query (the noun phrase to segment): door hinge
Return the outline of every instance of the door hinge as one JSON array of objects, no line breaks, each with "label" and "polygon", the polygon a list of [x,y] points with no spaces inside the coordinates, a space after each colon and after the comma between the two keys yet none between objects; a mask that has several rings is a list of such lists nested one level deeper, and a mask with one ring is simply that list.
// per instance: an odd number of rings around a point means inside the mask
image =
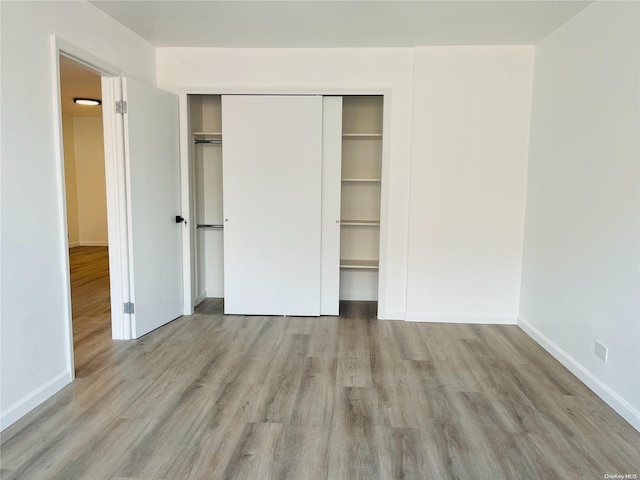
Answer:
[{"label": "door hinge", "polygon": [[125,302],[124,305],[124,313],[127,314],[134,314],[134,303],[130,302]]},{"label": "door hinge", "polygon": [[123,114],[127,113],[127,102],[125,101],[116,101],[116,113],[119,114]]}]

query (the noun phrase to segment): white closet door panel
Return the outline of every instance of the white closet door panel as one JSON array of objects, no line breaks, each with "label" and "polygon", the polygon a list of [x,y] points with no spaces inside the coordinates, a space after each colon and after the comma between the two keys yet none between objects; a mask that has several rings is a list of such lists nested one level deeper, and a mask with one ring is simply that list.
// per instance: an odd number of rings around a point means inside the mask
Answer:
[{"label": "white closet door panel", "polygon": [[179,152],[178,96],[126,77],[123,81],[124,95],[128,105],[125,121],[126,164],[129,190],[129,229],[131,252],[131,297],[135,307],[133,318],[133,337],[138,338],[182,315],[183,309],[182,280],[182,231],[185,223],[176,223],[175,217],[181,213]]},{"label": "white closet door panel", "polygon": [[342,97],[328,97],[323,97],[323,131],[322,176],[322,243],[321,266],[321,315],[339,315],[339,299],[340,277],[339,263],[340,257],[340,227],[342,134]]},{"label": "white closet door panel", "polygon": [[224,242],[224,271],[225,313],[235,314],[286,315],[318,316],[320,312],[321,182],[322,134],[322,98],[317,96],[223,96],[222,104],[223,130],[223,199],[225,221]]}]

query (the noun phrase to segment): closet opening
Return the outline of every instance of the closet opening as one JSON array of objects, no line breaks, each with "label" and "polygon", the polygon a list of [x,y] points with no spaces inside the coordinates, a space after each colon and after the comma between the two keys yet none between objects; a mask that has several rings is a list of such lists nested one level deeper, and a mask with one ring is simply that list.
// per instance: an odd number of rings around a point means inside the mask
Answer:
[{"label": "closet opening", "polygon": [[92,99],[102,101],[101,76],[83,65],[61,54],[59,58],[60,76],[60,94],[62,118],[62,136],[67,229],[69,270],[71,291],[71,319],[75,373],[76,377],[84,377],[95,368],[100,356],[110,351],[112,336],[107,213],[103,119],[101,105],[83,105],[73,101],[77,98]]},{"label": "closet opening", "polygon": [[224,294],[224,244],[222,154],[222,112],[220,95],[188,95],[189,142],[193,181],[192,211],[195,219],[192,223],[194,259],[192,273],[192,284],[194,288],[194,308],[209,297],[212,304],[219,306],[221,310]]},{"label": "closet opening", "polygon": [[378,298],[381,200],[383,120],[383,95],[373,96],[355,95],[343,96],[342,109],[341,197],[340,208],[340,281],[339,298],[343,307],[342,301],[356,301],[377,302]]},{"label": "closet opening", "polygon": [[[309,143],[320,141],[320,164],[310,163],[309,170],[321,165],[313,174],[309,189],[320,187],[321,209],[310,209],[304,220],[317,216],[320,227],[320,247],[316,256],[312,255],[307,259],[310,270],[320,264],[320,280],[316,289],[320,302],[319,315],[338,315],[345,302],[370,302],[366,309],[378,313],[383,159],[383,113],[384,95],[316,95],[306,97],[323,97],[318,113],[321,122],[310,130]],[[231,205],[223,205],[223,199],[233,198],[245,206],[254,205],[259,209],[274,199],[269,196],[291,195],[290,202],[295,202],[302,193],[299,184],[308,172],[291,167],[279,172],[271,172],[253,180],[255,186],[265,193],[264,203],[249,194],[239,199],[234,187],[242,190],[246,185],[237,186],[238,176],[242,176],[232,159],[242,159],[242,163],[259,169],[264,167],[266,150],[254,142],[259,135],[245,131],[244,118],[256,116],[253,109],[242,118],[232,113],[235,95],[251,97],[259,104],[267,97],[273,99],[274,110],[260,113],[265,131],[271,131],[274,122],[286,123],[294,131],[299,124],[284,116],[287,95],[217,94],[186,94],[186,112],[189,175],[191,283],[191,298],[194,308],[206,300],[205,309],[225,312],[225,274],[227,279],[227,308],[235,298],[233,312],[247,314],[264,308],[249,303],[237,305],[237,292],[229,279],[238,277],[230,259],[225,266],[225,256],[236,258],[242,252],[224,252],[225,239],[231,241],[230,235],[243,219],[231,214]],[[280,234],[272,228],[284,228],[291,234],[286,238],[303,238],[295,222],[276,218],[273,223],[254,233],[247,245],[247,255],[255,255],[255,245],[269,245],[271,254],[286,257],[287,252],[274,248],[268,236]],[[271,274],[250,263],[242,266],[241,276],[281,279],[284,273],[276,268]],[[285,151],[294,139],[274,129],[273,142]],[[244,142],[254,146],[250,149],[251,161],[238,156],[238,144]],[[226,246],[235,248],[238,244],[233,242]],[[247,179],[252,167],[247,167]],[[305,245],[315,240],[307,238]]]}]

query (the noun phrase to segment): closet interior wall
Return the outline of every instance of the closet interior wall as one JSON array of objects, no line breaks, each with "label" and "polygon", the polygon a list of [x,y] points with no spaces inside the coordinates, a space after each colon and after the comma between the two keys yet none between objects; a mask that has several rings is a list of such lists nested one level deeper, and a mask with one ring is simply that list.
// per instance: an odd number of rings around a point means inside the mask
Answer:
[{"label": "closet interior wall", "polygon": [[383,96],[343,96],[341,183],[340,276],[340,300],[357,300],[376,301],[378,297],[378,278],[379,256],[382,155]]},{"label": "closet interior wall", "polygon": [[195,235],[195,306],[207,297],[220,298],[224,296],[223,229],[223,221],[222,144],[221,95],[188,95],[190,130],[190,138],[194,185]]}]

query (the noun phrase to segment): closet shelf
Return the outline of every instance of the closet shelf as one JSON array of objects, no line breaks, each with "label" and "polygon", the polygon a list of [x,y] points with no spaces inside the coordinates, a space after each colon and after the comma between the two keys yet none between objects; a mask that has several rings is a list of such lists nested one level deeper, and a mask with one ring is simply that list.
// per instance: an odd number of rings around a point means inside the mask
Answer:
[{"label": "closet shelf", "polygon": [[362,260],[344,259],[340,259],[340,269],[358,269],[377,270],[379,265],[378,260]]},{"label": "closet shelf", "polygon": [[194,136],[222,136],[222,132],[192,132],[191,135]]},{"label": "closet shelf", "polygon": [[363,139],[378,138],[382,138],[382,133],[343,133],[342,136],[344,138]]},{"label": "closet shelf", "polygon": [[352,219],[346,220],[346,219],[340,221],[341,225],[346,226],[380,226],[380,221],[374,220],[358,220]]},{"label": "closet shelf", "polygon": [[359,183],[377,183],[381,182],[381,178],[342,178],[342,182]]}]

